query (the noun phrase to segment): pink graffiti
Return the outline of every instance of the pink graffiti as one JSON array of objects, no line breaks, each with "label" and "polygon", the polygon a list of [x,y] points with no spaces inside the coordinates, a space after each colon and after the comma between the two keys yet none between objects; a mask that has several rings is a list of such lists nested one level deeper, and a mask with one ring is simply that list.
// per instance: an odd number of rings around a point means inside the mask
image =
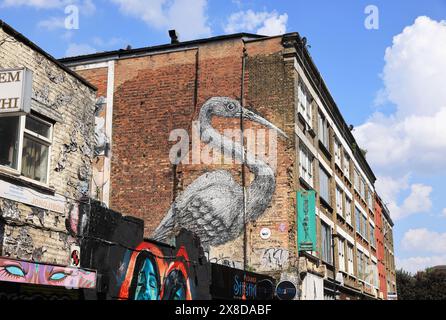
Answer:
[{"label": "pink graffiti", "polygon": [[96,272],[76,268],[52,265],[42,264],[11,259],[0,258],[0,281],[21,283],[62,287],[71,288],[84,288],[88,289],[96,287]]}]

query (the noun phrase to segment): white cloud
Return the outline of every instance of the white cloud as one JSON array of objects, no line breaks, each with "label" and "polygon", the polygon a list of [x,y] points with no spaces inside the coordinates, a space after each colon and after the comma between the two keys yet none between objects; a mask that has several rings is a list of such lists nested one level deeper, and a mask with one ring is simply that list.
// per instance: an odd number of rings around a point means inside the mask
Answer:
[{"label": "white cloud", "polygon": [[415,251],[420,250],[424,252],[430,252],[440,254],[446,254],[446,233],[440,233],[429,230],[425,228],[420,228],[418,229],[411,229],[406,232],[403,237],[401,244],[402,248],[407,251]]},{"label": "white cloud", "polygon": [[32,7],[38,9],[62,9],[71,4],[78,5],[80,13],[83,14],[90,15],[95,12],[96,8],[92,0],[3,0],[0,5],[2,7],[18,7],[25,6]]},{"label": "white cloud", "polygon": [[[430,211],[432,207],[432,202],[430,196],[433,190],[431,186],[420,184],[409,184],[410,175],[408,174],[400,178],[394,178],[387,176],[381,176],[377,177],[376,186],[377,190],[390,212],[392,219],[396,221],[414,214],[421,213],[425,213]],[[409,195],[399,204],[398,199],[404,191],[410,191]]]},{"label": "white cloud", "polygon": [[1,6],[6,7],[11,7],[26,6],[33,7],[41,9],[57,8],[62,6],[68,1],[60,0],[6,0],[2,1]]},{"label": "white cloud", "polygon": [[150,5],[144,0],[110,0],[114,3],[118,4],[121,12],[127,15],[141,19],[148,25],[161,30],[176,29],[180,36],[180,40],[188,40],[200,37],[205,37],[211,35],[211,29],[208,23],[207,14],[207,0],[174,0],[170,1],[164,0],[151,0]]},{"label": "white cloud", "polygon": [[277,11],[267,12],[266,11],[260,12],[255,12],[251,10],[241,11],[231,14],[224,28],[225,33],[250,32],[255,32],[259,34],[270,36],[286,33],[286,25],[288,20],[288,16],[286,13],[279,15]]},{"label": "white cloud", "polygon": [[422,271],[429,267],[437,266],[446,264],[446,255],[436,255],[432,256],[425,256],[423,257],[419,256],[400,259],[401,258],[396,258],[395,261],[397,269],[403,269],[412,273],[416,273],[418,271]]},{"label": "white cloud", "polygon": [[446,168],[446,125],[446,92],[445,88],[446,60],[446,21],[437,22],[427,17],[418,17],[414,24],[404,29],[402,33],[394,37],[392,46],[387,49],[385,55],[385,65],[382,76],[384,88],[378,92],[376,102],[381,103],[386,100],[396,105],[396,112],[388,116],[378,113],[374,114],[367,122],[355,129],[354,133],[360,145],[368,150],[367,157],[374,167],[388,173],[414,171],[426,173],[435,173]]},{"label": "white cloud", "polygon": [[82,55],[89,54],[97,52],[97,50],[91,46],[87,44],[83,44],[71,43],[66,51],[65,55],[66,57],[70,57]]},{"label": "white cloud", "polygon": [[58,29],[65,28],[65,17],[50,17],[50,18],[43,20],[42,20],[38,23],[38,27],[40,28],[44,28],[48,30],[53,30]]},{"label": "white cloud", "polygon": [[446,208],[444,209],[443,210],[441,216],[444,217],[446,217]]}]

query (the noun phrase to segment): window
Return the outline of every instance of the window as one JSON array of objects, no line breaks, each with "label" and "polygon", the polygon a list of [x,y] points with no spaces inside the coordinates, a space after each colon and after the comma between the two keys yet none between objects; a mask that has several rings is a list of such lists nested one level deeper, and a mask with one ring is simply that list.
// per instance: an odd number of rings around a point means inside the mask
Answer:
[{"label": "window", "polygon": [[48,183],[49,166],[52,135],[52,124],[49,123],[33,115],[22,116],[6,117],[0,117],[0,141],[2,141],[0,148],[0,165],[8,167],[28,178],[46,184]]},{"label": "window", "polygon": [[370,242],[373,247],[376,247],[375,233],[375,229],[373,225],[371,223],[370,225],[370,229],[369,227],[370,233],[369,232],[370,236]]},{"label": "window", "polygon": [[302,178],[312,187],[313,187],[313,156],[308,150],[308,149],[301,145],[300,148],[300,160],[299,164],[300,176]]},{"label": "window", "polygon": [[321,252],[322,257],[321,255],[322,260],[326,262],[327,263],[332,264],[332,256],[331,235],[331,227],[326,224],[322,222],[321,223],[321,229],[322,227],[321,234],[321,247],[322,245]]},{"label": "window", "polygon": [[352,245],[348,243],[347,248],[347,261],[348,273],[352,275],[354,274],[354,270],[353,253],[353,245]]},{"label": "window", "polygon": [[308,124],[312,127],[312,110],[310,94],[309,95],[308,91],[305,86],[301,83],[299,83],[298,90],[298,110],[304,118]]},{"label": "window", "polygon": [[344,158],[343,165],[344,173],[345,177],[347,177],[350,181],[350,159],[349,155],[345,152],[344,153]]},{"label": "window", "polygon": [[319,114],[319,125],[318,129],[319,135],[319,139],[326,148],[328,151],[329,149],[329,127],[327,119],[320,113]]},{"label": "window", "polygon": [[360,194],[362,199],[365,200],[366,200],[365,191],[365,180],[362,178],[360,178]]},{"label": "window", "polygon": [[353,223],[351,221],[351,209],[352,203],[351,199],[350,199],[346,196],[345,214],[345,218],[347,223],[349,224]]},{"label": "window", "polygon": [[342,148],[341,144],[338,139],[335,138],[334,148],[335,158],[335,162],[342,171],[343,169],[341,156]]},{"label": "window", "polygon": [[361,215],[362,215],[359,209],[355,206],[355,214],[356,228],[356,232],[360,234],[362,234],[361,225]]},{"label": "window", "polygon": [[354,187],[355,189],[359,194],[360,190],[360,178],[358,170],[355,167],[354,172]]},{"label": "window", "polygon": [[367,198],[367,202],[370,209],[373,210],[373,194],[371,190],[371,188],[368,188]]},{"label": "window", "polygon": [[357,261],[358,277],[359,279],[364,280],[364,262],[365,262],[363,253],[361,251],[357,250]]},{"label": "window", "polygon": [[361,234],[366,241],[368,241],[367,225],[368,225],[367,217],[363,215],[362,216],[363,220],[362,229],[363,229]]},{"label": "window", "polygon": [[319,174],[319,180],[320,184],[319,189],[320,195],[325,201],[326,202],[331,205],[330,196],[330,190],[329,186],[330,182],[330,178],[328,174],[325,170],[320,167]]},{"label": "window", "polygon": [[336,210],[337,214],[343,217],[344,217],[343,210],[343,194],[342,189],[338,186],[336,186]]},{"label": "window", "polygon": [[339,270],[345,272],[345,241],[342,239],[338,238],[338,254]]},{"label": "window", "polygon": [[20,127],[20,117],[0,117],[0,165],[8,167],[12,169],[18,170],[19,139]]}]

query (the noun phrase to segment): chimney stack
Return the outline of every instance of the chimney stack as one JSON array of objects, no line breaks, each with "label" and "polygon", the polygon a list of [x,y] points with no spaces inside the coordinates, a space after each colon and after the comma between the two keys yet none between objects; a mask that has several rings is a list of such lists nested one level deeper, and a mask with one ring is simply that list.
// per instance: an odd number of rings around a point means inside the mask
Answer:
[{"label": "chimney stack", "polygon": [[169,35],[171,39],[171,44],[178,44],[179,42],[179,35],[176,30],[172,29],[173,30],[169,30]]}]

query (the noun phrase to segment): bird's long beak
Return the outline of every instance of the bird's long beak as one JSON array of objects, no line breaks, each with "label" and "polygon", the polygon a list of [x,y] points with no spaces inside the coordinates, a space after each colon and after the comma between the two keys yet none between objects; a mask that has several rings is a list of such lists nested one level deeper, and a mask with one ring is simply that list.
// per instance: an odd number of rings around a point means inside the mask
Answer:
[{"label": "bird's long beak", "polygon": [[273,124],[268,121],[255,113],[245,108],[242,108],[243,112],[243,118],[252,121],[256,122],[276,131],[283,136],[283,137],[288,138],[286,134],[280,129]]}]

